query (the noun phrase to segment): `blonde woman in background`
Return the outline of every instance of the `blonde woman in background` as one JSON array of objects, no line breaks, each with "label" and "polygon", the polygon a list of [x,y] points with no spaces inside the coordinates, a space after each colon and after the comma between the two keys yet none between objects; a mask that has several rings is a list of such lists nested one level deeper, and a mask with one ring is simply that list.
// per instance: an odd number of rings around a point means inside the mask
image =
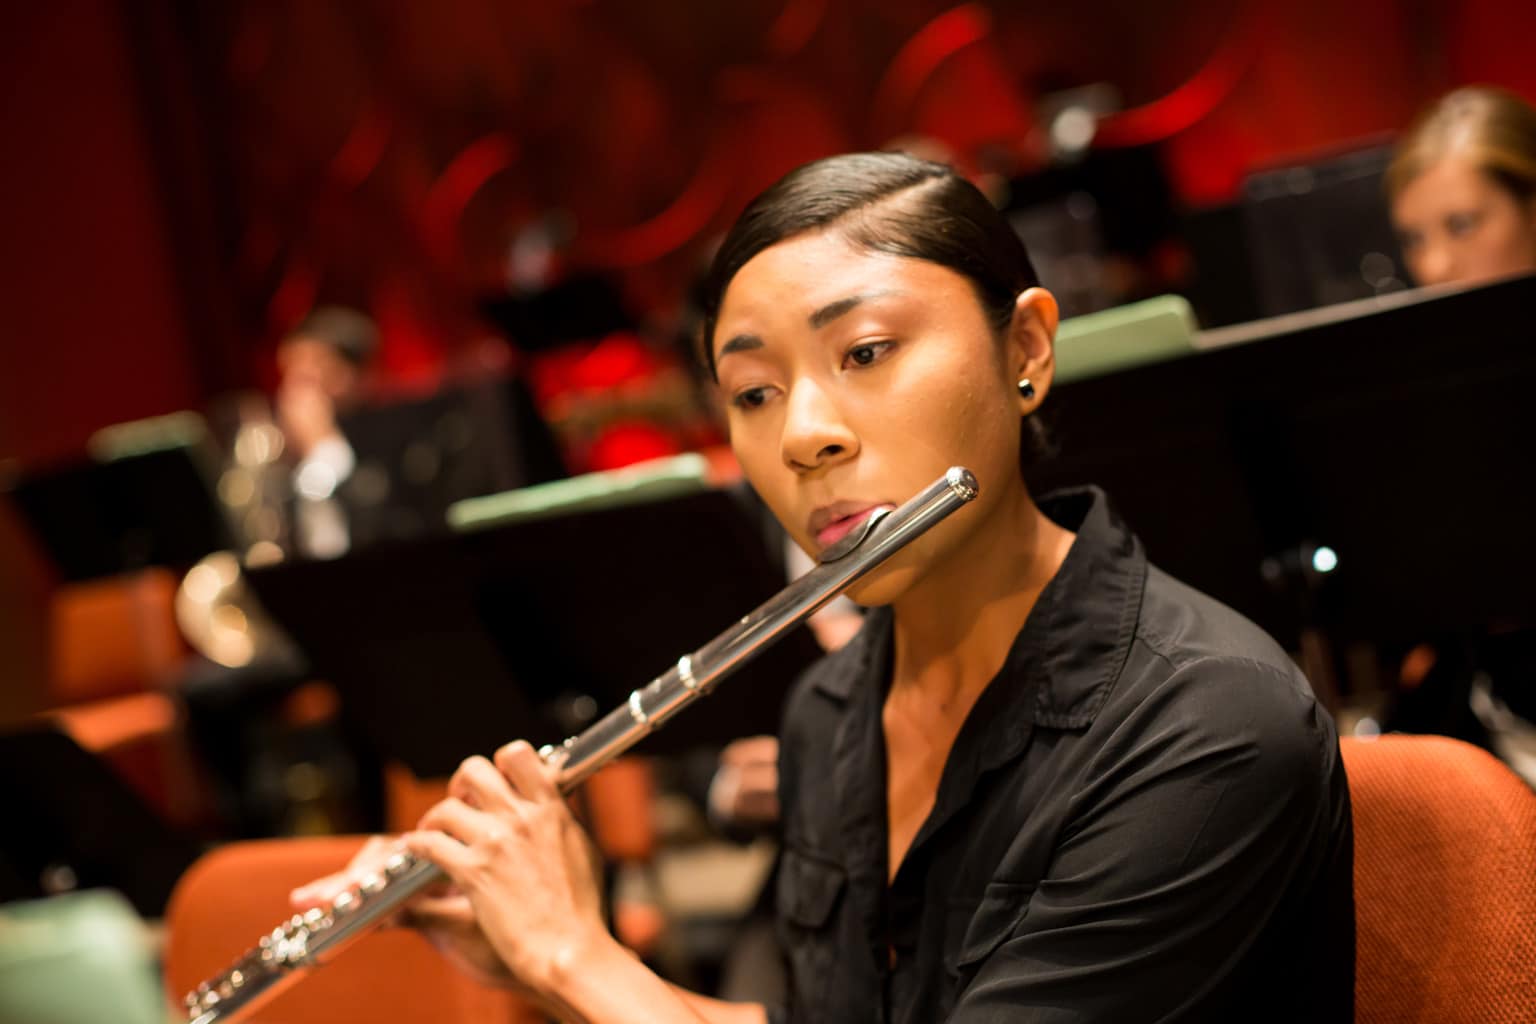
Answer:
[{"label": "blonde woman in background", "polygon": [[1511,92],[1489,87],[1466,87],[1449,93],[1423,112],[1406,133],[1387,172],[1386,183],[1392,217],[1410,273],[1418,284],[1473,283],[1536,271],[1536,109]]}]

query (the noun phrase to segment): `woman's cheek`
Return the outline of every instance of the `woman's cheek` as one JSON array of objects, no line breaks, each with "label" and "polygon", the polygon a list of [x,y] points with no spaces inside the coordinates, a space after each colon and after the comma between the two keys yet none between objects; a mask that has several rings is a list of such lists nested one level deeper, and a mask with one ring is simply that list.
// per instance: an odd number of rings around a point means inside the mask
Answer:
[{"label": "woman's cheek", "polygon": [[733,424],[730,434],[730,446],[749,484],[773,507],[772,495],[775,472],[784,470],[775,441],[777,437],[757,424]]}]

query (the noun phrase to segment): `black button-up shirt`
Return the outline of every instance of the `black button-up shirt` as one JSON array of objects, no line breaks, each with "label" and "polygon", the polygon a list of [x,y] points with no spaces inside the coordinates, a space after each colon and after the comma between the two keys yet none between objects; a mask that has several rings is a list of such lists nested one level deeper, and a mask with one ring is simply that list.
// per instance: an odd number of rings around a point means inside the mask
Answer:
[{"label": "black button-up shirt", "polygon": [[789,1020],[928,1022],[1351,1021],[1354,954],[1351,816],[1334,725],[1286,654],[1251,622],[1149,566],[1137,539],[1113,516],[1102,493],[1089,489],[1042,500],[1045,514],[1078,534],[1065,562],[1041,595],[1000,671],[971,709],[947,759],[932,810],[888,886],[885,755],[881,710],[889,677],[890,613],[878,609],[852,644],[809,670],[787,705],[780,760],[785,836],[777,890],[780,937],[791,969]]}]

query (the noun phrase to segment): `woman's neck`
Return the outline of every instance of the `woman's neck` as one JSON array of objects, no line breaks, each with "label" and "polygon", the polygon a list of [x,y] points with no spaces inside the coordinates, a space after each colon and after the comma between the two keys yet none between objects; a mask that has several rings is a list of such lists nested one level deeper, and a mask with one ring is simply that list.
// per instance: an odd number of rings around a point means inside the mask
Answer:
[{"label": "woman's neck", "polygon": [[1021,486],[1016,497],[996,509],[991,522],[977,526],[966,545],[898,600],[893,608],[892,696],[903,694],[939,711],[969,707],[1002,666],[1015,639],[1042,592],[1064,560],[1075,535],[1046,518]]}]

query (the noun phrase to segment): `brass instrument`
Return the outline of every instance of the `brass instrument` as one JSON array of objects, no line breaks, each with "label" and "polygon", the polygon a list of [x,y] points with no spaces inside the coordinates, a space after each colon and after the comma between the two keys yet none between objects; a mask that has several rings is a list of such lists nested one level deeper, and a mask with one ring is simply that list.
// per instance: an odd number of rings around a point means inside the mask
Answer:
[{"label": "brass instrument", "polygon": [[230,551],[217,551],[205,557],[187,573],[177,591],[174,606],[175,618],[182,635],[192,647],[211,661],[228,668],[240,668],[265,659],[295,660],[298,652],[286,635],[269,617],[245,582],[241,564],[237,556]]},{"label": "brass instrument", "polygon": [[294,661],[298,653],[284,632],[272,621],[244,580],[243,568],[283,561],[289,540],[283,506],[291,494],[289,466],[281,461],[286,441],[265,400],[257,396],[241,396],[233,405],[238,424],[230,441],[228,462],[217,475],[216,495],[238,550],[211,552],[186,574],[175,597],[175,616],[180,631],[191,647],[214,663],[231,669],[266,660]]},{"label": "brass instrument", "polygon": [[[686,655],[655,680],[631,693],[628,701],[578,735],[539,752],[546,762],[560,768],[559,788],[567,793],[605,764],[617,757],[758,653],[790,631],[920,535],[975,498],[979,486],[971,472],[955,466],[920,493],[895,510],[879,510],[820,555],[820,564],[697,651]],[[189,1024],[235,1021],[320,965],[426,887],[446,878],[438,867],[401,849],[389,858],[382,873],[370,875],[337,897],[328,908],[316,908],[279,925],[223,973],[201,984],[184,999]]]}]

